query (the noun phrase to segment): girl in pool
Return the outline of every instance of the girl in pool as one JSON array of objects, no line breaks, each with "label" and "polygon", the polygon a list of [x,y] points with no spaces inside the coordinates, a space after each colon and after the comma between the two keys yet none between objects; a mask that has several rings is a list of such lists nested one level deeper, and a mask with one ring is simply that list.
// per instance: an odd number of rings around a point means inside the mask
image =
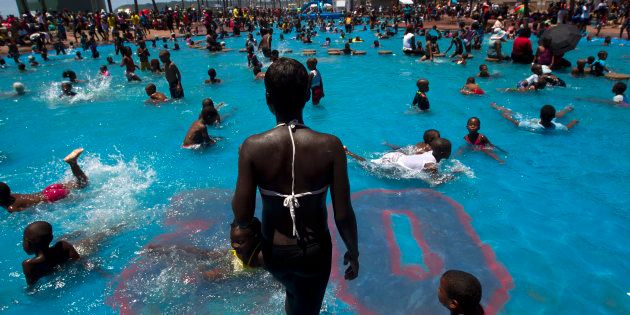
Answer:
[{"label": "girl in pool", "polygon": [[276,116],[277,126],[261,134],[251,136],[245,140],[240,149],[239,155],[237,184],[232,204],[236,225],[241,229],[250,229],[255,212],[256,189],[259,188],[262,199],[262,250],[266,269],[286,288],[285,310],[290,314],[317,314],[321,307],[331,269],[332,249],[331,240],[327,226],[326,193],[330,185],[335,222],[348,251],[344,254],[344,262],[349,265],[344,278],[351,280],[357,277],[359,269],[356,219],[351,204],[346,162],[343,146],[338,138],[314,131],[305,126],[302,116],[303,109],[310,96],[308,72],[299,61],[282,57],[269,67],[265,77],[266,99],[271,112]]},{"label": "girl in pool", "polygon": [[[494,159],[501,164],[505,162],[499,158],[493,151],[495,147],[486,136],[478,132],[480,129],[480,122],[479,118],[475,117],[470,117],[467,122],[467,126],[468,134],[463,137],[469,147],[476,151],[481,151]],[[465,148],[463,147],[458,150],[457,155],[461,154]]]},{"label": "girl in pool", "polygon": [[483,95],[484,91],[475,83],[475,78],[473,77],[468,77],[466,83],[460,90],[460,94],[461,93],[465,95]]}]

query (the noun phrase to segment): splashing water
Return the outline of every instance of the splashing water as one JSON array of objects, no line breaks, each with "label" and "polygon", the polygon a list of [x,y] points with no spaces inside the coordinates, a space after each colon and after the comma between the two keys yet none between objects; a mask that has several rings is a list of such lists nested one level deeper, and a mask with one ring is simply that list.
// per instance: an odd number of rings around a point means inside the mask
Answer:
[{"label": "splashing water", "polygon": [[40,99],[53,106],[61,104],[73,104],[83,102],[92,102],[108,96],[112,93],[110,86],[112,81],[111,77],[102,77],[101,76],[94,78],[88,77],[88,83],[77,85],[73,85],[73,89],[77,94],[73,97],[60,97],[61,93],[61,83],[55,83],[42,88],[43,92]]}]

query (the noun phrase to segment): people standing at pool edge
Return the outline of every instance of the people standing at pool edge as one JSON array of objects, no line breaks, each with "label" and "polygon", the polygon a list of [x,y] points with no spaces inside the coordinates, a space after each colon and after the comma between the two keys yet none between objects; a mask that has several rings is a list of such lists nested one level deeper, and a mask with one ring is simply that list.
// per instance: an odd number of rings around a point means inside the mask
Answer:
[{"label": "people standing at pool edge", "polygon": [[184,98],[184,92],[181,83],[181,74],[178,68],[170,59],[170,53],[166,50],[162,50],[159,55],[160,59],[164,65],[164,71],[166,79],[169,85],[169,89],[171,96],[171,98],[175,99]]},{"label": "people standing at pool edge", "polygon": [[5,182],[0,182],[0,206],[6,209],[10,212],[18,212],[44,202],[55,202],[67,197],[70,191],[83,188],[88,185],[88,178],[77,163],[77,159],[82,153],[84,149],[80,148],[74,150],[64,158],[64,162],[68,163],[76,180],[63,183],[58,183],[50,185],[41,192],[30,194],[12,194],[9,186]]},{"label": "people standing at pool edge", "polygon": [[[247,229],[255,214],[256,187],[260,189],[263,206],[262,214],[263,232],[263,255],[266,269],[284,285],[286,293],[285,309],[288,314],[319,314],[331,269],[332,250],[330,235],[327,228],[326,191],[330,185],[335,222],[348,251],[344,254],[344,264],[350,264],[345,273],[345,278],[350,281],[358,276],[359,269],[356,219],[351,204],[347,165],[343,147],[339,139],[333,136],[316,132],[304,126],[302,115],[303,108],[309,97],[308,73],[302,64],[293,59],[281,58],[270,66],[265,77],[266,99],[271,112],[276,116],[277,126],[261,134],[251,136],[245,140],[240,149],[239,155],[237,184],[232,205],[237,226],[241,229]],[[291,165],[291,171],[285,166]]]}]

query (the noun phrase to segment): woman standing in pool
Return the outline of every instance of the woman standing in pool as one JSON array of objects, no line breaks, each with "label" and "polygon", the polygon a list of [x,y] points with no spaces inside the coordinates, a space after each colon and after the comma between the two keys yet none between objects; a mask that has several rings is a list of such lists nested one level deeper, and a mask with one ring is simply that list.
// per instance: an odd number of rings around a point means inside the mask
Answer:
[{"label": "woman standing in pool", "polygon": [[256,187],[260,190],[263,205],[262,216],[263,255],[266,269],[286,287],[285,311],[289,314],[319,314],[331,269],[332,246],[327,224],[326,193],[330,185],[335,222],[348,251],[344,254],[344,264],[350,264],[345,273],[345,278],[351,280],[357,277],[359,269],[356,219],[351,203],[346,159],[342,144],[337,137],[313,131],[304,125],[302,111],[310,96],[309,76],[303,65],[295,59],[281,58],[270,66],[265,76],[266,98],[270,110],[276,117],[277,126],[268,131],[248,137],[242,145],[239,154],[237,186],[232,204],[235,220],[235,228],[248,229],[255,215]]}]

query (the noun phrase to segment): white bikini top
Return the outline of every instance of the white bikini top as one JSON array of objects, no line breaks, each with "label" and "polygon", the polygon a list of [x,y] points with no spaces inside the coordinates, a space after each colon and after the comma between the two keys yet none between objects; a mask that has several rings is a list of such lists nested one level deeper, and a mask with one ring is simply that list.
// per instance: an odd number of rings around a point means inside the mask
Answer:
[{"label": "white bikini top", "polygon": [[289,124],[283,123],[278,124],[276,127],[287,126],[291,140],[292,146],[292,153],[291,176],[292,176],[291,191],[290,195],[283,194],[273,191],[264,189],[259,187],[260,195],[275,196],[284,198],[283,206],[289,208],[291,218],[293,227],[293,236],[300,238],[296,225],[295,213],[295,209],[300,207],[298,200],[299,197],[310,195],[315,195],[327,192],[328,186],[326,186],[320,189],[313,191],[296,194],[294,190],[295,186],[295,156],[296,152],[295,143],[293,136],[294,131],[296,126],[306,127],[306,126],[297,122],[297,120],[292,120]]}]

